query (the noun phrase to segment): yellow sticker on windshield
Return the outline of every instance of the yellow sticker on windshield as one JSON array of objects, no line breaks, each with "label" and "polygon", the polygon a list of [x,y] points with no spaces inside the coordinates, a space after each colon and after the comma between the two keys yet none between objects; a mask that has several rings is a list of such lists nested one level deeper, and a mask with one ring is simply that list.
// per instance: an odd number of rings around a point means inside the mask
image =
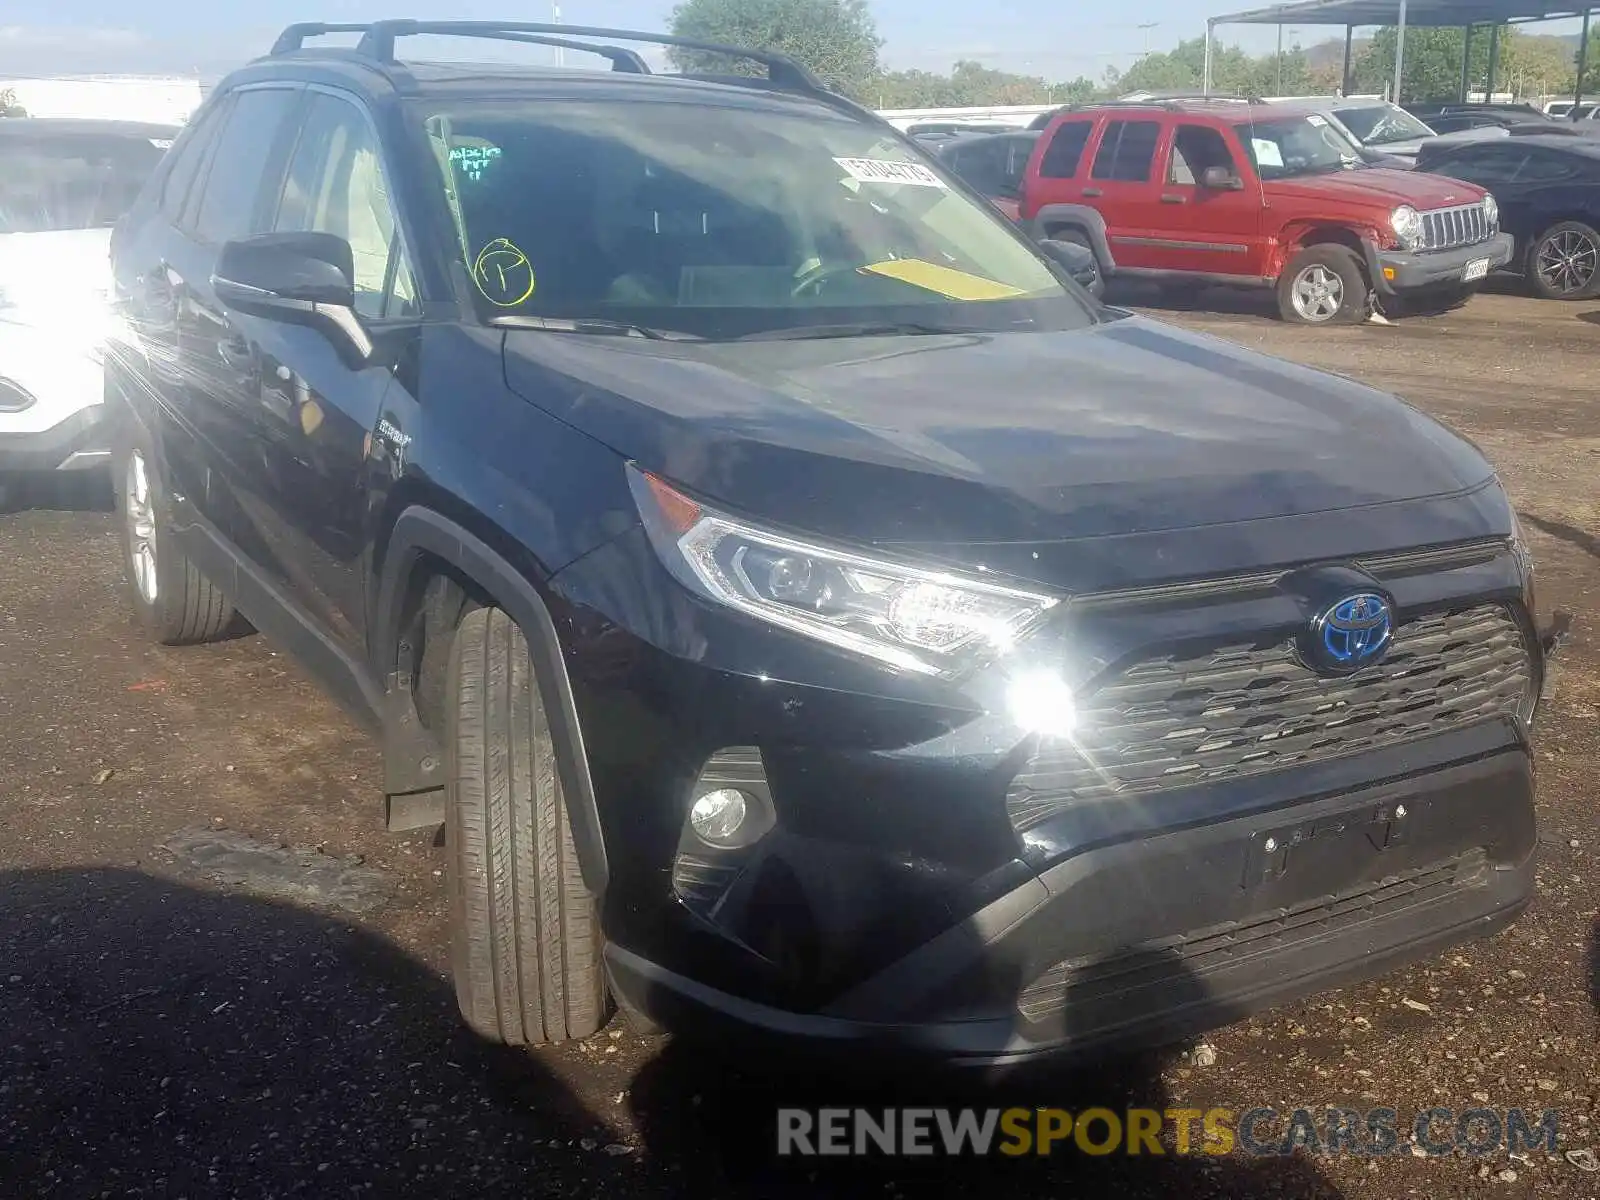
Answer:
[{"label": "yellow sticker on windshield", "polygon": [[516,245],[506,238],[496,238],[484,246],[475,259],[472,270],[472,278],[482,294],[492,303],[500,307],[514,307],[530,299],[536,290],[536,278],[533,268],[526,255]]},{"label": "yellow sticker on windshield", "polygon": [[903,281],[953,300],[966,301],[986,301],[1013,298],[1026,294],[1023,290],[980,276],[921,260],[899,258],[861,267],[861,271]]}]

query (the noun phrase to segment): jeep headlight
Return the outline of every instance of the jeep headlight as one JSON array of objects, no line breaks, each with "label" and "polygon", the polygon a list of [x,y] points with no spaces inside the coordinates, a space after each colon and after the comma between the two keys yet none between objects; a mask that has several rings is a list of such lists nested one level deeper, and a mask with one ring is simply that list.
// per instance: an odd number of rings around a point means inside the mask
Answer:
[{"label": "jeep headlight", "polygon": [[1391,212],[1391,226],[1402,247],[1408,250],[1414,250],[1421,244],[1423,233],[1423,223],[1420,213],[1411,205],[1401,205]]},{"label": "jeep headlight", "polygon": [[1491,231],[1498,227],[1499,210],[1498,203],[1494,195],[1485,193],[1482,203],[1487,223]]},{"label": "jeep headlight", "polygon": [[916,567],[765,528],[706,506],[630,464],[628,481],[653,546],[674,577],[698,595],[772,624],[902,669],[937,675],[952,673],[1010,645],[1058,602],[1056,598],[1027,590]]}]

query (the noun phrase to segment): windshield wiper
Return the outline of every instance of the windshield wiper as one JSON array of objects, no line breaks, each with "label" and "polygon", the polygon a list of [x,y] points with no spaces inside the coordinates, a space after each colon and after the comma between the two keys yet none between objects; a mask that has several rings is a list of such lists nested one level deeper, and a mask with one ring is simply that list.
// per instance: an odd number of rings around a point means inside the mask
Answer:
[{"label": "windshield wiper", "polygon": [[547,317],[522,314],[501,314],[488,319],[491,327],[593,335],[638,337],[654,340],[681,341],[702,341],[706,339],[694,334],[604,318],[567,318]]},{"label": "windshield wiper", "polygon": [[980,334],[1000,331],[925,323],[880,323],[862,322],[783,327],[746,334],[732,340],[740,341],[777,340],[800,340],[880,336]]}]

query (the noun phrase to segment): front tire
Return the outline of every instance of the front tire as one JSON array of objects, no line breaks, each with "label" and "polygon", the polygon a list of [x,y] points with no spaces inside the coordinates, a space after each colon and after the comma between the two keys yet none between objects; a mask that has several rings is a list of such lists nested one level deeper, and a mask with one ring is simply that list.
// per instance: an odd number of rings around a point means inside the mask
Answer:
[{"label": "front tire", "polygon": [[172,532],[172,504],[150,442],[140,435],[120,437],[112,458],[113,492],[129,592],[136,619],[151,637],[165,645],[188,645],[218,640],[234,625],[236,614],[230,602],[187,556]]},{"label": "front tire", "polygon": [[1320,244],[1308,247],[1297,255],[1280,277],[1277,288],[1280,315],[1288,322],[1310,325],[1353,324],[1366,320],[1371,294],[1360,258],[1348,247],[1336,244]]},{"label": "front tire", "polygon": [[540,1045],[587,1037],[605,1025],[609,1012],[601,962],[602,941],[596,902],[582,881],[548,722],[523,633],[500,609],[482,608],[465,614],[451,644],[446,695],[446,817],[447,879],[452,915],[452,963],[459,1006],[469,1025],[484,1038],[511,1045]]},{"label": "front tire", "polygon": [[1531,289],[1540,298],[1563,300],[1588,300],[1600,293],[1600,232],[1583,222],[1563,221],[1552,226],[1533,240],[1528,249],[1525,270]]}]

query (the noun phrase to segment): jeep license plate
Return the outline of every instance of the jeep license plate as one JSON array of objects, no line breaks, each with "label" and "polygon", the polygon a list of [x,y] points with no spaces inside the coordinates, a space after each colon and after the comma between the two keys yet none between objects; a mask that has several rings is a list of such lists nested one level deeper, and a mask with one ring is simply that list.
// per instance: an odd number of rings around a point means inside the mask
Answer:
[{"label": "jeep license plate", "polygon": [[1463,271],[1462,278],[1463,282],[1470,282],[1485,278],[1488,273],[1490,261],[1487,257],[1468,262]]}]

